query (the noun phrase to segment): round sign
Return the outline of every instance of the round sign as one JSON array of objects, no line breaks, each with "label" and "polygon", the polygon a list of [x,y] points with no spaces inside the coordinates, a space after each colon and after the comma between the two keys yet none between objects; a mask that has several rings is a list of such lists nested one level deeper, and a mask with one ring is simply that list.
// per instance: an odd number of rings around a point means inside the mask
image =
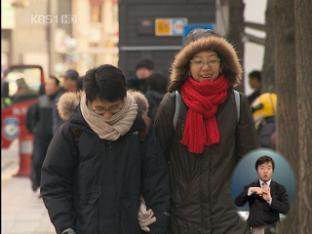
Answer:
[{"label": "round sign", "polygon": [[18,136],[19,132],[19,122],[17,118],[13,118],[14,117],[10,118],[6,118],[5,121],[4,131],[4,135],[7,140],[13,140]]}]

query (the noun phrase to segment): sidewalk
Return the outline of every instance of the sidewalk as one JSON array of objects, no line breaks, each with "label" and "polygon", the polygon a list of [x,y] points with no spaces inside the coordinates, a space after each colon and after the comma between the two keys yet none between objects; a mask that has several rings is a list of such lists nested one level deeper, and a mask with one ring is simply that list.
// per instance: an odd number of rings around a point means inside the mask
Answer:
[{"label": "sidewalk", "polygon": [[34,193],[31,189],[30,179],[23,177],[12,177],[18,171],[18,160],[16,150],[9,149],[11,150],[2,150],[1,163],[1,178],[2,182],[1,189],[1,231],[2,234],[56,234],[54,228],[49,219],[47,211],[43,203],[42,199],[38,198],[38,192]]}]

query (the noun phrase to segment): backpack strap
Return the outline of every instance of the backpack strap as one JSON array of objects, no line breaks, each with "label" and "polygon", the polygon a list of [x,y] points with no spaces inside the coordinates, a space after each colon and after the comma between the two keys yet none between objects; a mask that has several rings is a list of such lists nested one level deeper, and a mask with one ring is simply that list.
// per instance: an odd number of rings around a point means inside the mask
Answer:
[{"label": "backpack strap", "polygon": [[175,94],[175,110],[173,120],[173,126],[175,130],[176,128],[178,119],[180,110],[181,108],[181,97],[178,91],[176,89]]},{"label": "backpack strap", "polygon": [[238,91],[234,89],[233,89],[235,100],[236,107],[237,113],[237,122],[239,122],[240,116],[240,95]]}]

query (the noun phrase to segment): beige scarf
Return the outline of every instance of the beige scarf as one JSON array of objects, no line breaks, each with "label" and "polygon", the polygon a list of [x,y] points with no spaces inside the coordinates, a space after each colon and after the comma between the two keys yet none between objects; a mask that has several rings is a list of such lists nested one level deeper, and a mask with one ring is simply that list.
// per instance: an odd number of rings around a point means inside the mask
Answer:
[{"label": "beige scarf", "polygon": [[83,117],[94,132],[102,139],[113,141],[117,140],[121,136],[125,135],[129,131],[133,124],[137,116],[138,112],[138,107],[133,97],[128,95],[124,98],[125,103],[123,107],[119,112],[115,114],[108,120],[104,119],[102,116],[97,114],[88,106],[85,93],[83,93],[81,97],[80,106],[81,111]]}]

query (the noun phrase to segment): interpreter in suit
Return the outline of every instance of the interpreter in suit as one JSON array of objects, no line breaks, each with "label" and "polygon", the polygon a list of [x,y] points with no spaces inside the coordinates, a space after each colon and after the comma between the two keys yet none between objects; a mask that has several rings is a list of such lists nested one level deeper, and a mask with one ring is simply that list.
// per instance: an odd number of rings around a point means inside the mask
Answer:
[{"label": "interpreter in suit", "polygon": [[240,195],[236,197],[235,202],[236,206],[243,206],[247,201],[249,204],[249,216],[247,222],[251,229],[253,234],[264,234],[265,227],[274,227],[276,223],[280,221],[279,213],[287,214],[289,210],[289,206],[288,195],[286,190],[284,186],[271,179],[274,171],[275,164],[272,158],[268,156],[263,156],[258,158],[255,164],[255,168],[258,176],[258,180],[253,182],[246,186],[245,186],[244,190]]}]

